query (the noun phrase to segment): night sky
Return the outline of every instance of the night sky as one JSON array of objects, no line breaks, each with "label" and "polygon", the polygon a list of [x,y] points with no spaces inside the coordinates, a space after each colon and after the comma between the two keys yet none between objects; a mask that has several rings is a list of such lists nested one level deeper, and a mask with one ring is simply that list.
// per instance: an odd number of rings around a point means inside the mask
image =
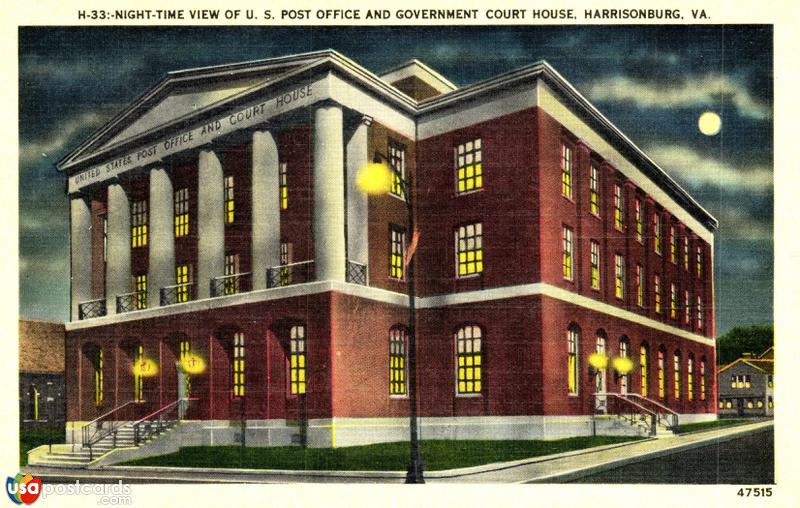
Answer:
[{"label": "night sky", "polygon": [[[772,29],[768,26],[655,26],[555,27],[533,26],[529,27],[265,28],[257,27],[144,28],[21,28],[19,34],[19,89],[20,164],[19,169],[20,317],[62,321],[69,318],[69,287],[68,204],[63,176],[53,166],[60,158],[171,70],[247,61],[332,48],[377,73],[417,57],[461,87],[543,59],[547,61],[720,221],[715,250],[716,303],[718,334],[738,325],[771,323],[773,319],[773,95]],[[708,110],[722,116],[722,131],[715,136],[704,136],[697,127],[698,116]]]}]

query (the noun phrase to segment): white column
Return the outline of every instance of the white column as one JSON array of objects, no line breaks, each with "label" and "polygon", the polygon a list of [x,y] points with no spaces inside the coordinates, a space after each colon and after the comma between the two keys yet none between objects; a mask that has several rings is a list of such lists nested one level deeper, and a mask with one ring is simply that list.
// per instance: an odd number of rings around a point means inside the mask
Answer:
[{"label": "white column", "polygon": [[212,150],[202,150],[199,156],[198,179],[198,244],[197,293],[198,299],[210,297],[210,280],[214,277],[223,275],[224,267],[224,251],[223,172],[221,163],[217,155]]},{"label": "white column", "polygon": [[127,293],[131,291],[131,253],[130,204],[128,194],[120,183],[111,183],[108,187],[108,211],[107,215],[108,227],[108,239],[106,282],[107,314],[116,314],[116,296]]},{"label": "white column", "polygon": [[72,197],[70,204],[70,214],[71,276],[71,320],[76,322],[79,318],[79,304],[91,300],[91,286],[92,266],[93,262],[102,263],[102,259],[92,260],[91,243],[91,212],[88,200],[82,196]]},{"label": "white column", "polygon": [[160,305],[160,288],[173,284],[174,278],[175,249],[174,244],[174,198],[172,181],[166,169],[162,168],[153,168],[150,172],[149,206],[150,210],[149,225],[149,233],[150,237],[148,255],[148,293],[147,297],[148,307],[155,307]]},{"label": "white column", "polygon": [[357,176],[359,171],[369,163],[368,144],[368,131],[372,118],[365,116],[355,129],[346,146],[347,160],[347,257],[352,261],[366,265],[368,264],[368,196],[357,187]]},{"label": "white column", "polygon": [[266,272],[269,267],[278,265],[280,256],[280,211],[279,188],[279,159],[277,145],[272,134],[267,131],[253,132],[252,145],[252,232],[251,241],[252,263],[252,281],[254,290],[267,288]]},{"label": "white column", "polygon": [[315,112],[313,146],[314,246],[315,271],[317,280],[331,280],[344,281],[346,256],[345,251],[344,218],[345,214],[344,191],[344,171],[343,118],[341,106],[331,104],[319,107]]}]

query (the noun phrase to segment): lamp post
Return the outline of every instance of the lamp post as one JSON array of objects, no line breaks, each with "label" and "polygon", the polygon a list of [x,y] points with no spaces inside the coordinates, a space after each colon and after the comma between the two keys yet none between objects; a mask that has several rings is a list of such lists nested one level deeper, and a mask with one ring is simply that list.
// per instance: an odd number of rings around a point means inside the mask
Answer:
[{"label": "lamp post", "polygon": [[403,178],[389,161],[386,156],[376,151],[372,164],[368,165],[359,172],[358,179],[358,186],[363,192],[373,195],[387,194],[393,181],[399,185],[406,205],[408,230],[412,235],[411,246],[406,254],[404,261],[407,278],[409,318],[407,329],[408,333],[408,378],[410,445],[410,455],[407,472],[406,483],[424,483],[423,466],[420,454],[418,431],[416,361],[416,318],[415,295],[415,276],[414,265],[412,261],[416,243],[412,197],[412,187],[410,177]]}]

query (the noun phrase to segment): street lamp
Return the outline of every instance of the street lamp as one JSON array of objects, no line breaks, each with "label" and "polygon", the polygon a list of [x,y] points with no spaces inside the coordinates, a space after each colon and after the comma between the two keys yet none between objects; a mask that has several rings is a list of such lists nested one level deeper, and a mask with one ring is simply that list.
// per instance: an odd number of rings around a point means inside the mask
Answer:
[{"label": "street lamp", "polygon": [[416,335],[415,280],[414,265],[411,261],[415,250],[418,236],[414,224],[412,196],[412,188],[410,177],[403,178],[385,156],[376,151],[372,164],[365,166],[358,174],[357,185],[365,193],[371,195],[384,195],[389,192],[393,181],[399,185],[403,195],[407,210],[408,231],[412,233],[412,239],[405,256],[404,262],[407,276],[409,318],[408,327],[409,355],[408,359],[410,438],[410,457],[407,472],[406,483],[424,483],[423,466],[420,454],[418,432],[416,377]]}]

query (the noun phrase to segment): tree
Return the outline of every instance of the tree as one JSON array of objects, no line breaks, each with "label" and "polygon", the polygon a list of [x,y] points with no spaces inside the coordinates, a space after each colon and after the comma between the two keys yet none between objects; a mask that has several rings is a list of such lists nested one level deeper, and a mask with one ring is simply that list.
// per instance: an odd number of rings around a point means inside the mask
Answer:
[{"label": "tree", "polygon": [[774,344],[774,329],[773,325],[753,325],[749,326],[737,326],[732,329],[718,338],[717,347],[718,365],[724,365],[730,363],[741,357],[743,353],[751,353],[755,356],[761,354]]}]

